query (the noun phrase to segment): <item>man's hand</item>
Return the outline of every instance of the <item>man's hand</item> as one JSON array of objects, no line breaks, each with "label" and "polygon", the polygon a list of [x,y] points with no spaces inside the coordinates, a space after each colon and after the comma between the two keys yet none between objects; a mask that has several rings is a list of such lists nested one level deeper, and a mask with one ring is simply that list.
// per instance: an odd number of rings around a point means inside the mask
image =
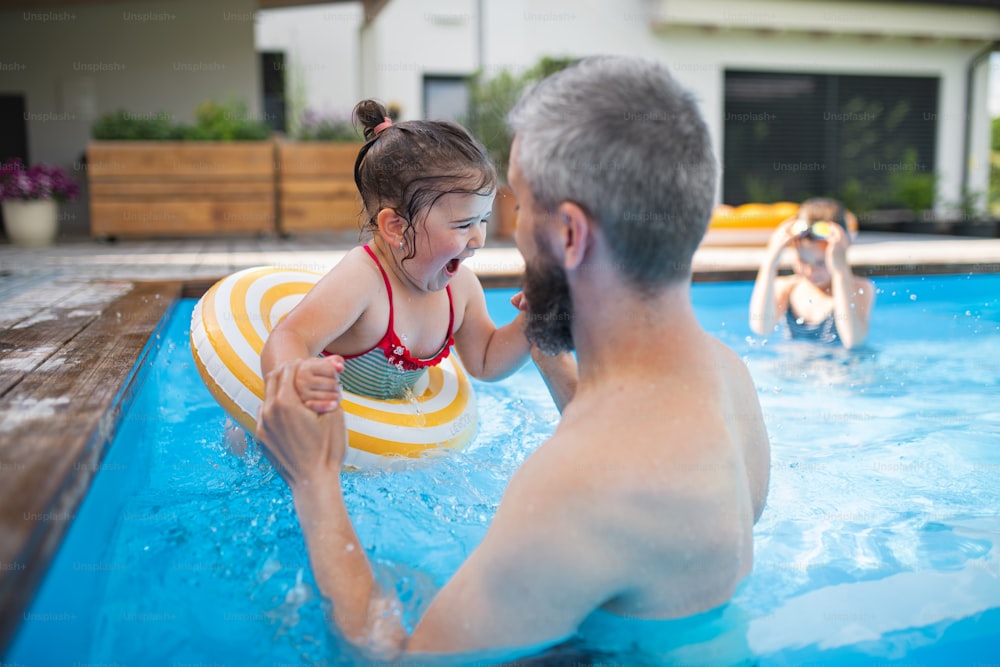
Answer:
[{"label": "man's hand", "polygon": [[343,371],[344,365],[343,358],[339,356],[309,358],[294,362],[295,373],[294,378],[295,389],[305,406],[320,414],[333,411],[338,408],[341,395],[341,388],[338,374]]},{"label": "man's hand", "polygon": [[300,371],[299,366],[316,361],[334,368],[338,364],[342,368],[342,358],[334,357],[335,361],[312,359],[288,363],[266,376],[265,399],[258,414],[256,436],[265,444],[265,453],[294,491],[303,482],[329,475],[339,476],[347,445],[347,435],[343,411],[338,409],[320,414],[308,407],[300,397],[295,381]]}]

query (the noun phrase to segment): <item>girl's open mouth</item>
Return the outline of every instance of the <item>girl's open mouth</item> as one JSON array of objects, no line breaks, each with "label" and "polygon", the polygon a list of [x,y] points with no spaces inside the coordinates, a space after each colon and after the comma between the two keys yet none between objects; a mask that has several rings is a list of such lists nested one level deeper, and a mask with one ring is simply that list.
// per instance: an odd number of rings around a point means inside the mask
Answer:
[{"label": "girl's open mouth", "polygon": [[457,272],[459,268],[461,261],[459,258],[453,258],[446,263],[445,271],[449,277],[454,276]]}]

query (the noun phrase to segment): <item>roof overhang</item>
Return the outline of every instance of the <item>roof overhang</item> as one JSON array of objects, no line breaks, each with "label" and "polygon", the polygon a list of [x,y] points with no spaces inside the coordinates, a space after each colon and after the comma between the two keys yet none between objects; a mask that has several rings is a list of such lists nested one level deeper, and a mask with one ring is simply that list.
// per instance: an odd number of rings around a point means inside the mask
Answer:
[{"label": "roof overhang", "polygon": [[[83,8],[89,6],[93,6],[117,4],[141,4],[136,0],[0,0],[0,11],[34,11]],[[256,0],[257,7],[261,10],[327,4],[341,4],[354,3],[363,5],[366,20],[372,21],[390,0]],[[175,0],[160,0],[166,4]]]},{"label": "roof overhang", "polygon": [[786,0],[758,0],[750,4],[739,0],[654,0],[647,5],[651,27],[659,33],[679,29],[698,29],[710,32],[746,30],[769,34],[851,35],[869,38],[908,38],[920,40],[955,40],[969,42],[992,42],[1000,38],[1000,3],[996,0],[981,0],[977,2],[930,2],[917,0],[869,2],[854,0],[816,0],[793,2]]}]

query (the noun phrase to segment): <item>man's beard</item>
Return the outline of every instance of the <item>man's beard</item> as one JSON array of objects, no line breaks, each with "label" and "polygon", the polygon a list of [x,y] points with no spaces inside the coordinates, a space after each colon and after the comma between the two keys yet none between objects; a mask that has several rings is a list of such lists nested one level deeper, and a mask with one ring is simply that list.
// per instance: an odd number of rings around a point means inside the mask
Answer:
[{"label": "man's beard", "polygon": [[574,350],[574,345],[571,327],[573,319],[573,312],[568,283],[565,272],[550,253],[541,251],[535,262],[526,264],[523,290],[527,303],[525,334],[528,341],[539,348],[543,353],[551,355]]}]

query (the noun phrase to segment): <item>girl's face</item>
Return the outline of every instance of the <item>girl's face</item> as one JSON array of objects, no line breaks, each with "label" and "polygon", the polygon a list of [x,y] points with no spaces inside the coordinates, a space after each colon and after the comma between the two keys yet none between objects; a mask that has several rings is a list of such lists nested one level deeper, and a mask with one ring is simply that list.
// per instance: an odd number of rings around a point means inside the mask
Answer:
[{"label": "girl's face", "polygon": [[831,283],[831,276],[826,264],[826,254],[828,243],[824,241],[815,240],[808,238],[803,238],[795,242],[796,255],[795,272],[805,278],[818,287],[824,288]]},{"label": "girl's face", "polygon": [[438,199],[423,218],[417,221],[416,253],[413,258],[402,263],[402,268],[416,287],[427,291],[442,290],[457,273],[462,261],[472,256],[476,250],[484,246],[488,223],[496,192],[488,194],[471,194],[457,193],[447,194]]}]

